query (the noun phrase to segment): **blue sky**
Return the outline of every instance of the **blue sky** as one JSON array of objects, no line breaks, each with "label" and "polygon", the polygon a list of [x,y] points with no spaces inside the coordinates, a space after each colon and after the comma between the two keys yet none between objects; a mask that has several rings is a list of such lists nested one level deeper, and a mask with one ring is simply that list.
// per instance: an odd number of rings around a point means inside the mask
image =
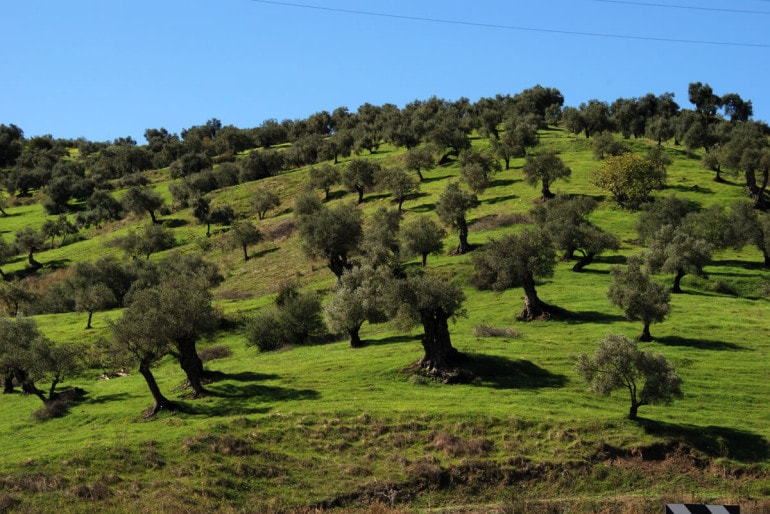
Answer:
[{"label": "blue sky", "polygon": [[212,118],[243,128],[258,126],[266,119],[304,118],[315,112],[345,106],[354,112],[362,103],[403,105],[434,96],[450,100],[515,93],[538,84],[559,89],[573,107],[593,98],[605,101],[673,91],[680,106],[688,109],[687,85],[697,81],[710,84],[716,94],[737,93],[754,104],[754,118],[770,122],[770,0],[647,0],[636,2],[600,0],[380,0],[297,0],[285,3],[254,0],[40,0],[3,3],[0,27],[4,36],[0,51],[0,123],[19,125],[28,137],[40,134],[103,141],[131,135],[142,145],[144,129],[163,127],[174,133]]}]

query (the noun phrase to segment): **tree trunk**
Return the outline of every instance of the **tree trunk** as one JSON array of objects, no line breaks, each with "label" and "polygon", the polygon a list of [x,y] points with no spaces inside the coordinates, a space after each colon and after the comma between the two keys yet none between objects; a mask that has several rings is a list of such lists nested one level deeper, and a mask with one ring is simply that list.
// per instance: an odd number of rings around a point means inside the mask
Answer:
[{"label": "tree trunk", "polygon": [[46,402],[46,398],[43,392],[35,386],[34,382],[30,379],[26,379],[21,383],[22,391],[26,394],[35,395],[44,403]]},{"label": "tree trunk", "polygon": [[423,252],[421,256],[422,258],[422,266],[423,268],[426,267],[428,253]]},{"label": "tree trunk", "polygon": [[523,285],[525,295],[524,308],[517,317],[518,320],[523,321],[548,320],[552,317],[549,311],[549,306],[540,300],[535,289],[534,280],[528,279]]},{"label": "tree trunk", "polygon": [[542,183],[542,187],[541,191],[543,200],[546,201],[550,199],[555,197],[555,196],[550,190],[549,183],[547,180],[543,179]]},{"label": "tree trunk", "polygon": [[210,237],[211,233],[210,234],[210,229],[211,223],[209,222],[207,222],[207,226],[206,237]]},{"label": "tree trunk", "polygon": [[505,169],[506,171],[510,169],[510,157],[505,157],[504,159],[505,165]]},{"label": "tree trunk", "polygon": [[417,172],[419,179],[420,182],[423,182],[424,180],[424,176],[422,174],[420,169],[416,169],[415,171]]},{"label": "tree trunk", "polygon": [[88,316],[86,329],[92,329],[92,324],[91,326],[93,311],[88,311]]},{"label": "tree trunk", "polygon": [[162,410],[174,411],[176,408],[176,404],[166,398],[162,393],[150,369],[150,362],[149,361],[142,361],[139,366],[139,372],[144,378],[149,388],[154,400],[154,405],[147,413],[148,416],[153,416],[157,414]]},{"label": "tree trunk", "polygon": [[202,381],[204,374],[203,364],[197,353],[195,341],[183,341],[176,344],[179,355],[179,363],[186,375],[189,385],[192,390],[191,397],[196,398],[205,393]]},{"label": "tree trunk", "polygon": [[592,262],[596,254],[592,252],[588,252],[578,260],[574,266],[571,271],[580,272],[588,265]]},{"label": "tree trunk", "polygon": [[755,209],[760,201],[760,189],[757,184],[756,177],[754,170],[748,170],[744,172],[744,175],[747,189],[750,196],[755,202]]},{"label": "tree trunk", "polygon": [[148,212],[149,212],[151,219],[152,223],[154,224],[158,224],[158,222],[155,214],[153,210],[149,210]]},{"label": "tree trunk", "polygon": [[444,371],[451,369],[451,365],[460,353],[452,346],[448,326],[448,316],[440,309],[426,309],[420,312],[421,320],[424,329],[424,333],[422,337],[422,343],[425,353],[424,357],[419,361],[419,365],[431,372]]},{"label": "tree trunk", "polygon": [[358,187],[358,186],[355,188],[358,194],[358,199],[357,204],[361,204],[363,202],[364,192],[364,188],[362,187]]},{"label": "tree trunk", "polygon": [[242,247],[243,247],[244,257],[244,261],[246,261],[246,263],[249,259],[249,257],[246,244],[243,244]]},{"label": "tree trunk", "polygon": [[356,327],[348,329],[348,333],[350,337],[350,344],[351,348],[359,348],[363,347],[363,343],[360,337],[359,333],[360,329],[360,325],[357,325]]},{"label": "tree trunk", "polygon": [[349,268],[347,258],[347,256],[343,255],[336,255],[329,258],[328,268],[334,273],[338,280],[340,279],[344,271]]},{"label": "tree trunk", "polygon": [[42,267],[42,266],[39,262],[34,259],[34,251],[30,251],[28,255],[28,261],[31,267],[35,269]]},{"label": "tree trunk", "polygon": [[755,208],[764,211],[766,210],[765,194],[768,184],[770,180],[770,171],[763,171],[763,175],[762,182],[758,189],[757,199],[755,203]]},{"label": "tree trunk", "polygon": [[13,373],[8,373],[4,376],[3,383],[4,383],[3,394],[11,394],[14,392]]},{"label": "tree trunk", "polygon": [[674,284],[671,291],[676,294],[681,293],[682,293],[681,285],[681,279],[687,274],[682,270],[677,270],[677,272],[674,279]]},{"label": "tree trunk", "polygon": [[634,401],[632,401],[629,412],[628,419],[631,420],[636,420],[637,418],[638,407],[641,405]]},{"label": "tree trunk", "polygon": [[639,340],[641,342],[649,342],[653,340],[650,331],[650,322],[644,322],[642,334],[640,335]]},{"label": "tree trunk", "polygon": [[51,385],[49,389],[48,399],[50,400],[54,400],[55,399],[57,395],[55,391],[57,384],[58,386],[59,380],[60,382],[59,377],[55,377],[52,381]]},{"label": "tree trunk", "polygon": [[456,253],[461,255],[466,253],[470,251],[470,246],[468,243],[468,229],[467,222],[464,216],[457,218],[457,223],[459,234],[459,243],[456,249]]}]

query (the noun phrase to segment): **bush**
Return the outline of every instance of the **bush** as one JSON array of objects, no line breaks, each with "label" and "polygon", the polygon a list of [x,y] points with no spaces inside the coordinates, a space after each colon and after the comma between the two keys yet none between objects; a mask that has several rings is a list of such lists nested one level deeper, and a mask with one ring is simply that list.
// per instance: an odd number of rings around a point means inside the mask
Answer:
[{"label": "bush", "polygon": [[284,329],[275,310],[268,310],[255,313],[245,324],[243,332],[249,346],[256,346],[260,352],[273,351],[282,348],[286,343],[283,331]]},{"label": "bush", "polygon": [[522,337],[523,334],[513,328],[508,327],[508,328],[495,327],[483,324],[474,327],[473,334],[476,337],[498,337],[517,338]]},{"label": "bush", "polygon": [[231,356],[232,352],[229,347],[222,345],[213,345],[215,346],[206,347],[199,350],[198,351],[199,358],[205,363],[214,360],[225,358]]},{"label": "bush", "polygon": [[45,421],[56,418],[62,417],[67,414],[69,410],[69,406],[67,401],[60,399],[52,400],[45,403],[44,407],[33,412],[33,417],[38,421]]},{"label": "bush", "polygon": [[245,324],[244,333],[248,345],[257,347],[262,351],[272,351],[287,345],[297,345],[308,344],[326,335],[327,331],[323,320],[321,303],[317,295],[299,292],[294,285],[289,284],[281,287],[275,300],[275,307],[257,312]]}]

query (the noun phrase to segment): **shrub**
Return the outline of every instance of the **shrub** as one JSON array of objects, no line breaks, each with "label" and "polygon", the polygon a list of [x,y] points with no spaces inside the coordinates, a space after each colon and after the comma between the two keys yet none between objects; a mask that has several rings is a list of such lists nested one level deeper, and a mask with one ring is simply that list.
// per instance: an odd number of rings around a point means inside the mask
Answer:
[{"label": "shrub", "polygon": [[38,421],[46,421],[55,418],[63,417],[69,410],[68,402],[60,399],[45,402],[44,407],[33,412],[33,417]]},{"label": "shrub", "polygon": [[475,326],[472,334],[477,337],[500,337],[517,338],[522,337],[522,333],[511,327],[504,328],[500,327],[495,327],[484,324]]},{"label": "shrub", "polygon": [[228,357],[232,355],[232,352],[229,347],[222,345],[213,345],[215,346],[206,347],[198,350],[198,354],[200,358],[204,363],[207,362]]},{"label": "shrub", "polygon": [[273,351],[279,349],[285,345],[284,335],[283,332],[284,328],[281,323],[275,310],[264,310],[256,313],[246,321],[243,332],[249,346],[256,346],[260,352]]}]

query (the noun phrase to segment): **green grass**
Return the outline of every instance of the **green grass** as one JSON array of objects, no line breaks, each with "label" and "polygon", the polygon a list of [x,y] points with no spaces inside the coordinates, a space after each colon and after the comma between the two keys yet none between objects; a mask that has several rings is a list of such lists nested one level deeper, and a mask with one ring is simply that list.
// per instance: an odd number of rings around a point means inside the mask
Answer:
[{"label": "green grass", "polygon": [[[554,276],[537,285],[541,298],[570,312],[569,318],[528,324],[514,321],[522,306],[522,291],[482,292],[469,288],[470,256],[429,256],[427,270],[456,280],[465,289],[467,316],[450,326],[453,344],[468,357],[463,365],[477,376],[471,383],[448,385],[409,373],[408,366],[421,357],[420,332],[402,333],[387,325],[363,325],[364,348],[352,350],[346,341],[260,354],[237,332],[223,332],[200,346],[226,345],[233,355],[206,364],[222,376],[206,386],[212,394],[196,401],[186,400],[182,372],[170,356],[154,369],[162,390],[187,408],[146,421],[140,414],[151,402],[146,386],[134,369],[125,377],[97,381],[102,370],[91,370],[63,386],[83,388],[88,394],[64,417],[38,423],[30,414],[41,406],[39,400],[15,395],[3,396],[4,415],[0,420],[0,445],[3,449],[0,507],[26,512],[139,511],[239,511],[280,512],[310,507],[378,510],[373,505],[423,511],[435,510],[591,512],[614,508],[629,512],[660,510],[666,501],[734,501],[760,512],[770,492],[768,461],[770,379],[767,369],[770,333],[766,320],[770,303],[759,285],[770,277],[754,247],[716,255],[704,278],[687,277],[683,283],[684,294],[673,296],[671,318],[651,327],[655,341],[642,346],[666,354],[682,377],[685,397],[669,406],[642,406],[640,423],[627,421],[628,398],[619,392],[607,398],[591,395],[573,371],[575,354],[592,351],[597,339],[612,331],[637,336],[642,325],[627,321],[606,300],[610,269],[641,249],[633,244],[637,214],[624,212],[605,199],[591,219],[623,240],[620,252],[601,256],[582,273],[571,272],[571,263],[558,263]],[[171,214],[181,251],[201,251],[220,266],[227,279],[214,293],[227,318],[237,319],[268,303],[277,285],[289,278],[324,294],[335,281],[324,263],[305,258],[295,235],[250,249],[256,257],[244,263],[241,252],[223,247],[221,230],[208,239],[187,210]],[[527,214],[540,193],[523,182],[520,159],[498,174],[471,215],[470,242],[477,245],[521,226],[488,223],[494,215]],[[656,194],[677,194],[705,206],[742,197],[738,183],[718,183],[692,159],[675,148],[668,149],[676,161],[669,168],[669,188]],[[291,219],[292,198],[303,188],[307,168],[218,192],[212,204],[230,204],[236,212],[247,213],[250,191],[263,186],[280,193],[282,205],[257,225],[265,232]],[[556,129],[543,132],[540,144],[557,148],[573,172],[570,182],[557,182],[552,190],[605,198],[588,180],[598,162],[592,160],[590,143]],[[39,326],[55,341],[93,341],[109,335],[107,320],[120,312],[95,313],[93,330],[84,330],[86,314],[39,315]],[[145,219],[86,234],[86,239],[37,255],[38,261],[72,263],[114,250],[106,242]],[[404,219],[428,214],[448,180],[458,180],[460,170],[455,163],[426,172],[420,196],[406,201]],[[24,219],[36,225],[45,219],[39,206],[11,207],[5,237]],[[514,328],[519,337],[476,337],[473,331],[479,325]],[[366,216],[381,206],[393,206],[386,194],[368,193],[361,208]],[[384,146],[373,156],[387,164],[397,162],[404,151]],[[336,189],[333,202],[352,202],[355,196]],[[448,234],[445,249],[456,246],[456,233]],[[25,264],[18,260],[3,267],[13,271]]]}]

